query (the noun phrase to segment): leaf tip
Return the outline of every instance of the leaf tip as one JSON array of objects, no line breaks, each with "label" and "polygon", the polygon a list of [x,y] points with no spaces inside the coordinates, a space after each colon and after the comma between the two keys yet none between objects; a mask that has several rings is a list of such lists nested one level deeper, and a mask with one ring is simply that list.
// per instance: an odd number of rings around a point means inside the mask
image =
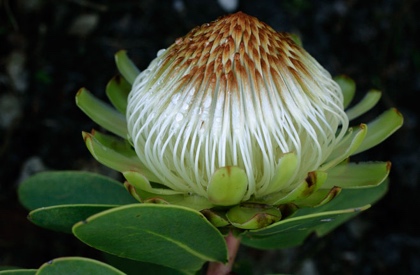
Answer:
[{"label": "leaf tip", "polygon": [[386,171],[389,173],[391,169],[392,165],[393,164],[389,161],[387,161],[386,164]]}]

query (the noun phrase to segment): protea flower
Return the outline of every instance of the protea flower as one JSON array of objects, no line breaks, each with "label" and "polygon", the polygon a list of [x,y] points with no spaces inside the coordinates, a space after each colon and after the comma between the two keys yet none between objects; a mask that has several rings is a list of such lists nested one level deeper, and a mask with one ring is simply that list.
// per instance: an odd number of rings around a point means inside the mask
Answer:
[{"label": "protea flower", "polygon": [[381,142],[401,126],[403,117],[394,109],[387,111],[371,123],[349,127],[349,121],[371,109],[380,99],[380,91],[370,91],[362,101],[346,111],[354,94],[354,83],[347,77],[334,78],[287,33],[280,33],[255,18],[239,12],[195,28],[168,48],[158,52],[157,56],[143,72],[139,72],[123,51],[116,54],[117,64],[123,77],[116,76],[107,87],[108,96],[119,112],[98,101],[83,88],[77,94],[77,103],[95,122],[119,137],[101,134],[95,131],[83,135],[89,150],[99,162],[123,173],[127,189],[141,202],[165,203],[186,206],[202,212],[215,226],[222,227],[231,225],[243,229],[261,228],[278,221],[293,209],[319,206],[332,200],[343,188],[376,186],[386,179],[390,168],[390,162],[349,163],[348,158]]}]

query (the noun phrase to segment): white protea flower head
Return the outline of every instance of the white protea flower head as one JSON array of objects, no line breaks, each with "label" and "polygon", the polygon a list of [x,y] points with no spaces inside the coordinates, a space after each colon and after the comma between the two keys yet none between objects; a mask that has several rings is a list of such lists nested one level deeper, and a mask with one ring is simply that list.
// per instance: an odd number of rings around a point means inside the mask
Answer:
[{"label": "white protea flower head", "polygon": [[[307,177],[308,172],[316,170],[325,160],[347,131],[348,119],[344,111],[343,98],[340,88],[327,71],[287,34],[277,32],[254,17],[239,12],[196,28],[178,40],[166,50],[161,50],[146,70],[137,77],[128,99],[127,116],[129,136],[142,163],[158,177],[161,183],[174,190],[208,196],[208,185],[214,173],[221,167],[232,166],[240,167],[245,171],[248,182],[241,201],[263,197],[268,189],[272,192],[289,191],[293,189]],[[271,188],[281,157],[286,154],[295,154],[297,162],[295,171],[285,184],[276,189]]]},{"label": "white protea flower head", "polygon": [[383,182],[389,173],[390,162],[356,164],[348,162],[349,157],[372,147],[384,140],[402,125],[402,116],[394,109],[387,111],[371,123],[348,128],[349,121],[371,109],[379,100],[381,93],[375,90],[370,91],[360,102],[347,110],[355,91],[355,83],[345,76],[333,79],[327,71],[288,34],[278,32],[254,17],[238,12],[195,28],[168,48],[160,51],[147,69],[140,73],[123,51],[116,54],[116,61],[123,78],[118,76],[107,85],[107,95],[119,112],[112,110],[82,88],[75,99],[80,108],[96,122],[123,139],[95,132],[82,134],[92,155],[102,163],[122,173],[128,181],[124,184],[132,195],[142,202],[166,203],[185,206],[201,211],[214,225],[222,227],[230,224],[243,229],[261,228],[279,220],[285,213],[297,208],[319,206],[332,200],[342,189],[375,186]]}]

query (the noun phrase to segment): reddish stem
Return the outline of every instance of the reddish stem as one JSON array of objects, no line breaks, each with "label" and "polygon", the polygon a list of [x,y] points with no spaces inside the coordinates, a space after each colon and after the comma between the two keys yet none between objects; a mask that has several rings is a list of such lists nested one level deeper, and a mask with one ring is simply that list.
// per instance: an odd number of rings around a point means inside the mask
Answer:
[{"label": "reddish stem", "polygon": [[228,263],[224,264],[220,262],[210,262],[208,267],[207,274],[208,275],[227,275],[231,272],[235,259],[237,253],[240,245],[240,239],[236,238],[230,231],[229,235],[225,238],[227,246],[228,252]]}]

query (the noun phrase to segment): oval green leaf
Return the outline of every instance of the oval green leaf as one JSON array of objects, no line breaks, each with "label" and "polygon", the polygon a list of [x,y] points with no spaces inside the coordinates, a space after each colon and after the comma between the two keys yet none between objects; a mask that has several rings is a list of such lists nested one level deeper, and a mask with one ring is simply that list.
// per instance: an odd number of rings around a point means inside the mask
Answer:
[{"label": "oval green leaf", "polygon": [[192,271],[200,269],[203,264],[208,261],[227,262],[227,250],[225,242],[220,232],[198,212],[185,207],[157,204],[134,204],[111,209],[92,216],[82,223],[76,224],[73,228],[74,235],[87,244],[97,249],[120,257],[162,265],[179,270]]},{"label": "oval green leaf", "polygon": [[78,222],[82,221],[95,214],[109,209],[116,206],[104,205],[60,205],[58,206],[43,207],[30,212],[28,216],[28,219],[35,224],[41,227],[49,229],[56,231],[67,233],[72,233],[72,226]]},{"label": "oval green leaf", "polygon": [[0,270],[0,275],[35,275],[37,271],[36,269],[10,269],[6,270]]},{"label": "oval green leaf", "polygon": [[312,231],[308,229],[302,229],[298,230],[291,230],[287,231],[277,234],[260,237],[249,234],[250,235],[244,235],[241,240],[241,243],[247,246],[255,248],[264,250],[269,249],[281,249],[293,247],[301,245],[306,239]]},{"label": "oval green leaf", "polygon": [[[317,213],[310,215],[294,217],[283,220],[261,230],[256,231],[252,231],[246,234],[242,241],[245,244],[252,247],[264,249],[277,249],[302,244],[307,236],[324,223],[329,223],[334,221],[337,217],[348,216],[352,217],[355,212],[359,212],[370,207],[368,205],[361,208],[333,211],[329,211]],[[280,242],[277,240],[284,240],[284,236],[287,236],[288,240],[286,243]]]},{"label": "oval green leaf", "polygon": [[110,264],[116,268],[128,274],[139,274],[139,273],[143,274],[164,275],[192,275],[196,273],[190,272],[181,271],[160,265],[144,262],[136,261],[124,258],[117,257],[106,253],[103,253],[106,262]]},{"label": "oval green leaf", "polygon": [[113,267],[104,263],[91,259],[79,257],[65,257],[52,260],[46,263],[41,266],[36,274],[39,275],[65,274],[89,274],[112,275],[123,275],[126,274]]},{"label": "oval green leaf", "polygon": [[121,205],[135,203],[136,201],[125,189],[123,185],[117,181],[107,177],[93,173],[88,172],[70,171],[54,171],[52,172],[43,172],[36,174],[22,182],[18,189],[19,200],[27,209],[32,210],[43,207],[68,204],[92,204]]}]

